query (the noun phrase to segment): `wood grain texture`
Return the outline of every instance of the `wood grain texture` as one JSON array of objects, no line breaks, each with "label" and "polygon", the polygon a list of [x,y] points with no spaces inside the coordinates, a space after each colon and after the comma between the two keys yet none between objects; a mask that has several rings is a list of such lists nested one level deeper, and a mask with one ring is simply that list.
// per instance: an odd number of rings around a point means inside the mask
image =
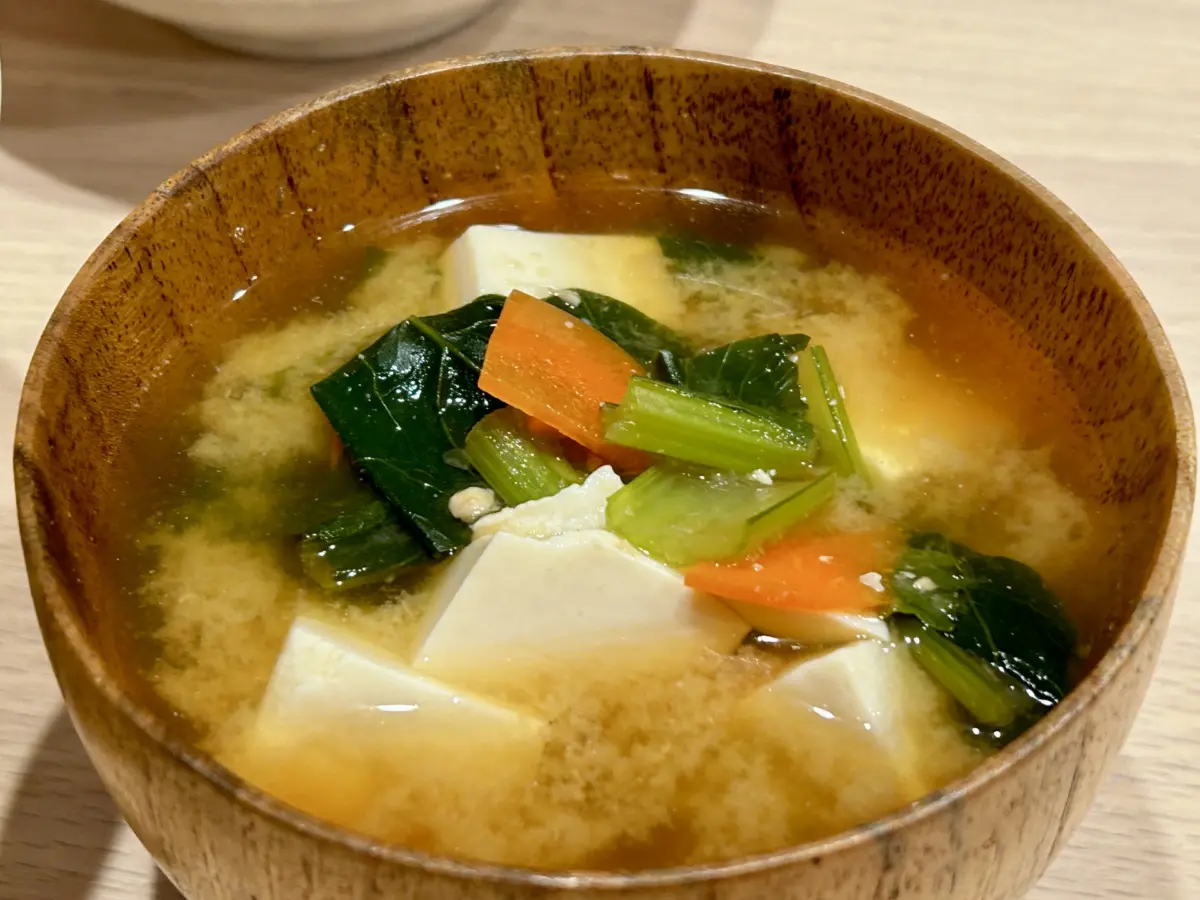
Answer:
[{"label": "wood grain texture", "polygon": [[[1191,294],[1200,274],[1200,28],[1200,13],[1186,0],[1098,6],[1079,2],[990,4],[887,3],[883,0],[760,3],[676,2],[649,3],[513,2],[466,31],[405,57],[317,67],[267,65],[209,50],[162,27],[84,0],[0,0],[5,93],[0,138],[0,295],[7,318],[0,339],[0,389],[10,430],[22,373],[45,319],[70,277],[111,226],[161,179],[230,134],[297,99],[416,60],[484,49],[560,43],[672,43],[762,58],[836,76],[905,102],[954,125],[1025,167],[1083,215],[1132,270],[1167,326],[1189,379],[1200,375],[1194,344],[1199,327]],[[69,728],[37,637],[11,514],[0,527],[0,605],[0,791],[5,799],[0,836],[0,899],[169,898],[170,889],[153,878],[146,855],[116,818]],[[1200,615],[1189,593],[1198,576],[1189,565],[1156,680],[1138,725],[1087,819],[1031,898],[1189,898],[1200,885],[1200,784],[1192,760],[1200,738],[1200,718],[1192,689],[1200,644]]]}]

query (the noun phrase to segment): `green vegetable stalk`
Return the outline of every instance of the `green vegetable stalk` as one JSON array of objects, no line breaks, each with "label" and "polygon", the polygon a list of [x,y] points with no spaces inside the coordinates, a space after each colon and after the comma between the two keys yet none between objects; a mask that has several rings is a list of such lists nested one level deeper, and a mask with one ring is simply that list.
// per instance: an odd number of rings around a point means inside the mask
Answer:
[{"label": "green vegetable stalk", "polygon": [[948,639],[916,618],[908,616],[896,616],[892,623],[898,635],[908,646],[914,657],[967,711],[975,722],[991,728],[1005,728],[1033,711],[1036,704],[1020,683],[973,654],[960,648]]},{"label": "green vegetable stalk", "polygon": [[465,449],[469,461],[494,491],[510,506],[552,495],[570,485],[581,483],[584,477],[562,455],[552,441],[531,435],[521,414],[514,409],[506,407],[491,413],[478,422],[466,436]]},{"label": "green vegetable stalk", "polygon": [[748,476],[661,463],[651,467],[608,499],[607,528],[665,564],[682,568],[700,561],[721,561],[745,555],[784,533],[819,510],[831,498],[836,484],[832,472],[810,482],[774,482],[768,485]]},{"label": "green vegetable stalk", "polygon": [[680,387],[645,378],[633,378],[620,405],[606,408],[603,413],[606,439],[618,444],[692,463],[735,472],[772,471],[782,479],[809,475],[816,450],[812,427],[797,418],[747,410]]},{"label": "green vegetable stalk", "polygon": [[870,484],[869,474],[844,405],[842,390],[823,347],[814,345],[801,352],[798,358],[798,372],[799,382],[808,405],[808,416],[816,430],[821,450],[821,458],[840,474],[847,477],[857,475]]}]

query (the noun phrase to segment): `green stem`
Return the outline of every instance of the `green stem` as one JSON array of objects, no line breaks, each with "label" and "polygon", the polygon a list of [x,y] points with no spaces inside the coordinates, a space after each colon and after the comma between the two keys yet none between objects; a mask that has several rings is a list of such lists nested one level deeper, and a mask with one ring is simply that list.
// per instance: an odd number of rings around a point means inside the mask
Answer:
[{"label": "green stem", "polygon": [[683,568],[699,561],[719,561],[743,556],[784,533],[817,511],[832,494],[835,478],[831,472],[812,482],[777,482],[767,485],[746,476],[685,468],[667,462],[653,466],[610,498],[607,508],[607,528],[665,564]]},{"label": "green stem", "polygon": [[471,429],[465,440],[465,451],[470,462],[494,491],[510,506],[552,495],[570,485],[582,482],[583,477],[559,452],[553,441],[531,435],[520,413],[508,406],[488,414]]},{"label": "green stem", "polygon": [[800,352],[797,365],[800,385],[808,405],[808,416],[816,430],[821,449],[821,456],[835,471],[846,477],[857,475],[870,485],[870,477],[846,410],[841,387],[834,373],[824,347],[813,345]]},{"label": "green stem", "polygon": [[789,416],[752,412],[679,387],[645,378],[634,377],[631,381],[621,405],[604,409],[605,438],[614,443],[717,469],[746,473],[761,469],[787,479],[808,474],[817,449],[810,424]]}]

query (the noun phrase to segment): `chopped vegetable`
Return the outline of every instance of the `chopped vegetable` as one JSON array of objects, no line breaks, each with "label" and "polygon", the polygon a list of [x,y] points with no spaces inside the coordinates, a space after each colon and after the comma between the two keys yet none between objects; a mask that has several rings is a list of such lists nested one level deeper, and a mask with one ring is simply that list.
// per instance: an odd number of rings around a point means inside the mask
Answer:
[{"label": "chopped vegetable", "polygon": [[671,329],[646,315],[631,305],[604,295],[581,289],[573,289],[545,298],[547,302],[583,320],[623,349],[644,367],[652,366],[660,352],[664,350],[678,356],[686,356],[690,351],[685,341]]},{"label": "chopped vegetable", "polygon": [[332,590],[350,589],[379,583],[390,578],[403,568],[428,561],[429,557],[420,542],[402,526],[387,503],[379,500],[367,500],[302,536],[299,553],[305,573],[320,586]]},{"label": "chopped vegetable", "polygon": [[500,404],[475,385],[481,360],[479,356],[500,314],[502,302],[496,297],[485,297],[447,314],[404,321],[311,390],[351,457],[434,555],[449,553],[470,540],[469,528],[449,513],[448,499],[459,490],[480,483],[476,474],[452,463],[446,453],[463,445],[467,434],[477,421]]},{"label": "chopped vegetable", "polygon": [[743,406],[796,414],[805,410],[805,398],[798,383],[797,368],[798,353],[808,345],[809,338],[802,334],[773,334],[736,341],[698,354],[686,362],[685,385],[692,390],[712,395]]},{"label": "chopped vegetable", "polygon": [[1036,704],[1018,681],[960,647],[916,618],[909,616],[894,616],[893,625],[901,639],[907,644],[916,659],[966,710],[975,722],[993,728],[1004,728],[1033,712]]},{"label": "chopped vegetable", "polygon": [[817,448],[811,426],[796,418],[746,410],[687,389],[636,376],[631,381],[619,406],[604,408],[604,437],[614,443],[702,465],[739,472],[762,470],[773,471],[785,478],[808,475]]},{"label": "chopped vegetable", "polygon": [[824,348],[814,345],[800,352],[798,366],[799,382],[808,404],[808,418],[816,428],[821,447],[821,456],[840,474],[847,477],[857,475],[870,484],[869,474],[845,409],[843,392],[835,376]]},{"label": "chopped vegetable", "polygon": [[478,422],[466,437],[466,451],[471,463],[507,505],[511,506],[552,495],[566,487],[583,482],[583,475],[569,463],[552,440],[531,434],[524,416],[512,408],[503,408],[488,415]]},{"label": "chopped vegetable", "polygon": [[900,556],[890,580],[897,611],[913,615],[963,650],[975,655],[1002,674],[1017,680],[1041,706],[1049,708],[1061,700],[1067,689],[1068,666],[1075,649],[1076,636],[1057,599],[1034,570],[1010,558],[982,555],[939,534],[923,533],[912,536]]},{"label": "chopped vegetable", "polygon": [[[873,574],[878,580],[891,555],[892,535],[878,532],[848,532],[832,534],[801,533],[789,536],[757,553],[731,562],[704,562],[691,566],[685,573],[685,581],[690,586],[728,599],[794,610],[858,613],[876,610],[886,602],[884,594],[871,584]],[[831,473],[825,477],[832,483]]]},{"label": "chopped vegetable", "polygon": [[663,255],[674,262],[686,267],[694,267],[715,261],[742,263],[753,261],[755,255],[745,247],[727,243],[705,240],[694,236],[676,235],[674,236],[660,236],[658,239]]},{"label": "chopped vegetable", "polygon": [[470,303],[449,312],[429,317],[413,317],[408,320],[412,325],[452,354],[473,371],[477,373],[481,370],[490,339],[506,299],[499,295],[490,294],[480,296]]},{"label": "chopped vegetable", "polygon": [[515,291],[508,299],[490,340],[478,384],[481,390],[547,424],[621,469],[642,469],[648,461],[642,453],[605,441],[601,404],[617,402],[624,396],[630,377],[645,374],[642,366],[619,346],[596,329],[551,304]]},{"label": "chopped vegetable", "polygon": [[685,368],[685,360],[671,350],[659,350],[652,368],[654,377],[661,381],[680,386],[685,386],[687,378]]},{"label": "chopped vegetable", "polygon": [[812,482],[777,482],[767,485],[748,477],[684,467],[671,463],[660,463],[649,469],[608,499],[607,528],[654,557],[672,566],[685,567],[702,560],[722,560],[740,556],[773,539],[816,511],[832,495],[833,479],[830,475]]}]

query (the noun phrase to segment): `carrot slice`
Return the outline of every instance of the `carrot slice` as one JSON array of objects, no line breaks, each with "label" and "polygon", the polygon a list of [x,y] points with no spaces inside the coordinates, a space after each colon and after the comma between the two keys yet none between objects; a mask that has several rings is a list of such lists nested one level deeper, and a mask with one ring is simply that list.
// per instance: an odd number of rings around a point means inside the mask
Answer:
[{"label": "carrot slice", "polygon": [[579,319],[550,304],[515,290],[508,298],[490,338],[478,383],[480,389],[579,443],[607,462],[626,470],[639,470],[649,464],[646,454],[604,441],[601,405],[621,402],[631,376],[646,374],[642,366],[615,343]]},{"label": "carrot slice", "polygon": [[725,563],[702,562],[685,570],[685,582],[688,586],[720,597],[792,610],[857,613],[875,610],[885,602],[885,595],[869,585],[871,573],[882,574],[890,564],[895,550],[895,536],[889,532],[850,532],[831,534],[796,533],[747,558]]}]

